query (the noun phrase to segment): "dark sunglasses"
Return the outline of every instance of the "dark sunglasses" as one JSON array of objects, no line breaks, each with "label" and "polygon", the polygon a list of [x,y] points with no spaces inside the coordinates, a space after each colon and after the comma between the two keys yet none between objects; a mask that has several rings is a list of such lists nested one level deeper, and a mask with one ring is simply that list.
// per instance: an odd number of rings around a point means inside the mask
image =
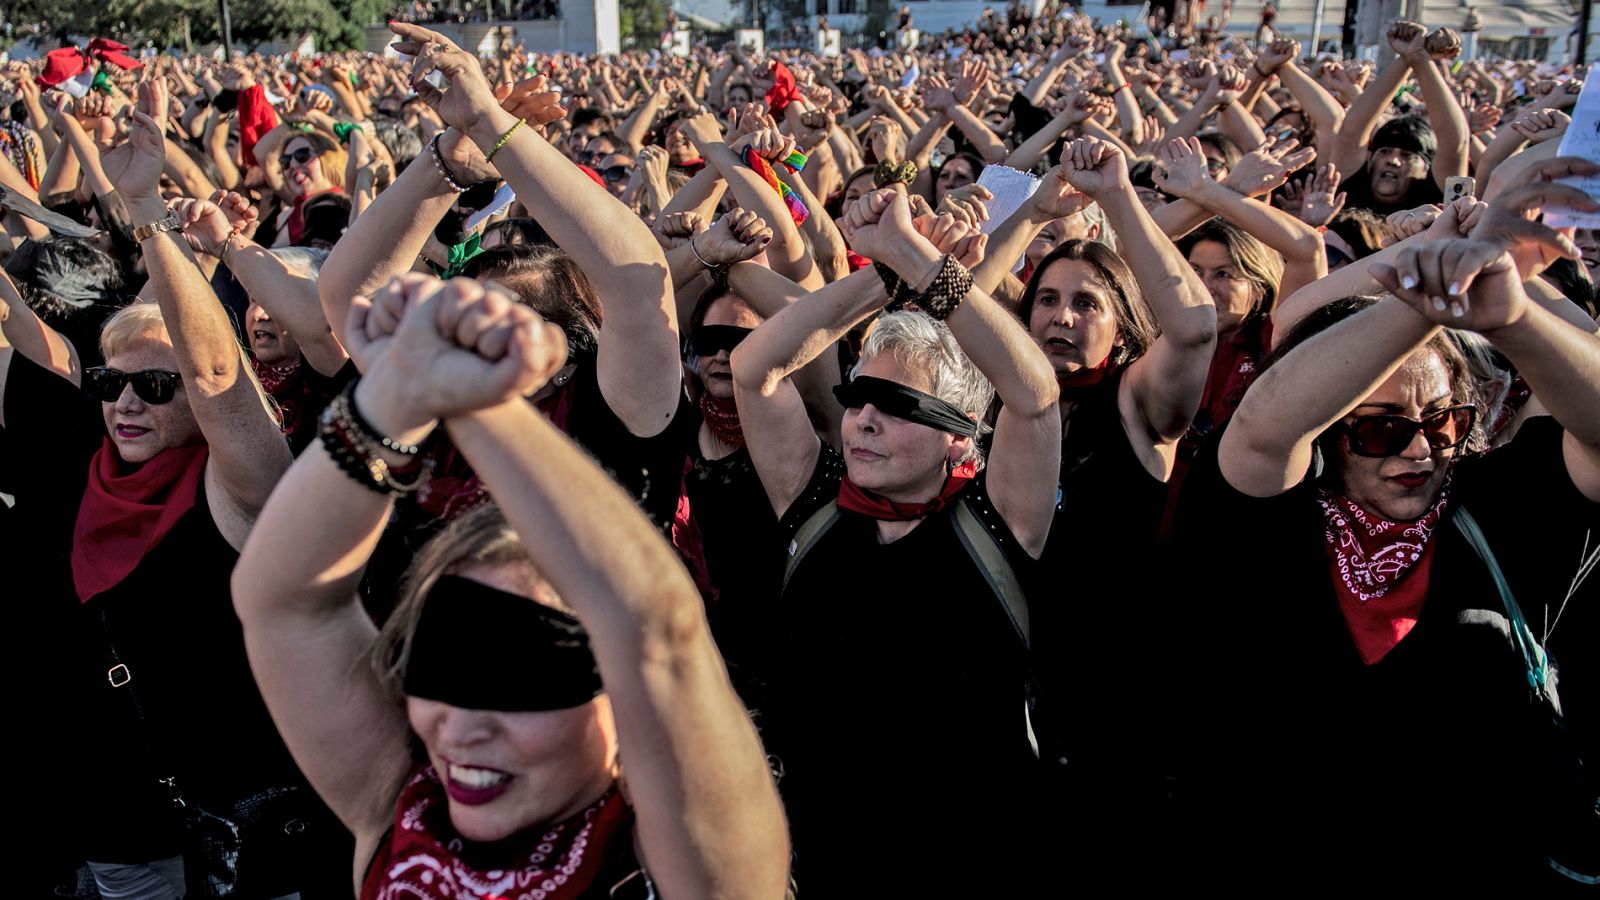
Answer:
[{"label": "dark sunglasses", "polygon": [[290,168],[292,164],[304,165],[320,155],[311,148],[302,146],[291,154],[284,154],[279,157],[280,166],[285,169]]},{"label": "dark sunglasses", "polygon": [[624,181],[630,178],[634,171],[633,167],[622,165],[614,165],[605,169],[601,174],[607,182],[617,182]]},{"label": "dark sunglasses", "polygon": [[114,403],[119,399],[126,385],[131,382],[136,396],[146,403],[154,405],[164,404],[171,401],[181,380],[179,373],[166,370],[149,369],[130,373],[102,366],[85,370],[85,390],[101,402]]},{"label": "dark sunglasses", "polygon": [[1457,405],[1434,411],[1417,420],[1398,415],[1377,415],[1356,417],[1340,424],[1339,429],[1348,437],[1351,450],[1355,455],[1377,458],[1399,455],[1413,440],[1418,432],[1423,433],[1433,453],[1459,449],[1469,439],[1476,417],[1476,408],[1471,405]]},{"label": "dark sunglasses", "polygon": [[753,329],[723,325],[702,325],[691,334],[690,344],[692,352],[698,356],[714,356],[720,351],[726,350],[731,353]]}]

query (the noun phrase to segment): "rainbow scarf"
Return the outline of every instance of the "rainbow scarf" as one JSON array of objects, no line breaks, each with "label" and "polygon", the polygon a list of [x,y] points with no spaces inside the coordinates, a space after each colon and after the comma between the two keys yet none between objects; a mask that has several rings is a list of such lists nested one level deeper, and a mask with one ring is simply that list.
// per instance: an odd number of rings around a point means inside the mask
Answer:
[{"label": "rainbow scarf", "polygon": [[[768,161],[753,151],[749,146],[743,150],[743,158],[746,164],[779,193],[788,209],[795,224],[800,226],[810,214],[804,204],[791,188],[778,179],[776,172]],[[780,161],[789,171],[797,173],[802,171],[807,161],[807,157],[796,150]]]}]

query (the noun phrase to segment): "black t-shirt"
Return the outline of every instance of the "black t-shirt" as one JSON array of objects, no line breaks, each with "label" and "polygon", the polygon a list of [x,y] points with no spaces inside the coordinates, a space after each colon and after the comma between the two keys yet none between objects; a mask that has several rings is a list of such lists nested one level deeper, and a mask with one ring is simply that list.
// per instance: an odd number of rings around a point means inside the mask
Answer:
[{"label": "black t-shirt", "polygon": [[[1025,720],[1026,658],[1003,606],[961,544],[947,511],[931,516],[895,543],[880,544],[875,519],[847,512],[823,534],[798,566],[779,602],[771,698],[762,721],[769,748],[783,763],[781,784],[795,841],[797,882],[829,896],[892,895],[942,855],[965,853],[986,887],[1026,882],[1040,859],[1032,853],[1033,827],[1025,815],[1037,798],[1038,767],[1028,743]],[[836,453],[824,446],[808,487],[780,522],[786,541],[837,493],[845,465]],[[1032,564],[988,502],[982,474],[964,492],[1025,580]]]},{"label": "black t-shirt", "polygon": [[[736,688],[748,706],[757,707],[761,704],[761,686],[765,680],[761,646],[772,626],[772,613],[780,587],[784,557],[778,521],[748,452],[744,447],[721,459],[708,461],[698,449],[698,427],[683,434],[692,446],[684,486],[709,582],[706,598],[708,621]],[[697,427],[701,417],[693,415]]]},{"label": "black t-shirt", "polygon": [[[18,527],[17,560],[26,560],[26,591],[19,590],[11,614],[39,629],[28,633],[30,674],[24,694],[42,693],[59,708],[45,712],[44,723],[70,716],[73,724],[46,733],[73,737],[52,741],[50,752],[30,754],[31,782],[58,792],[51,802],[74,808],[67,839],[79,843],[88,859],[105,862],[140,862],[178,853],[180,823],[169,793],[156,779],[174,776],[184,799],[216,810],[268,787],[299,785],[310,796],[269,718],[250,672],[228,582],[238,555],[215,527],[203,486],[194,506],[120,584],[80,604],[69,568],[74,526],[88,480],[90,460],[105,438],[99,403],[87,400],[71,383],[17,355],[9,369],[5,395],[6,428],[12,440]],[[125,687],[112,687],[107,672],[120,662],[131,676]]]},{"label": "black t-shirt", "polygon": [[[1582,497],[1565,473],[1559,425],[1547,418],[1529,422],[1511,445],[1455,466],[1450,507],[1438,529],[1426,603],[1415,628],[1375,665],[1361,663],[1333,592],[1323,518],[1311,479],[1275,498],[1251,498],[1228,486],[1216,463],[1220,433],[1203,448],[1185,482],[1179,512],[1175,580],[1166,593],[1183,652],[1170,671],[1179,739],[1186,747],[1181,787],[1198,864],[1238,881],[1279,882],[1313,872],[1342,885],[1516,889],[1543,872],[1538,804],[1550,762],[1529,705],[1524,664],[1508,638],[1501,600],[1481,560],[1451,523],[1454,509],[1467,507],[1481,525],[1530,623],[1539,634],[1546,610],[1566,594],[1587,535],[1600,533],[1600,507]],[[1596,634],[1593,586],[1573,600],[1550,643],[1555,656],[1573,659],[1559,680],[1572,725],[1593,732]]]}]

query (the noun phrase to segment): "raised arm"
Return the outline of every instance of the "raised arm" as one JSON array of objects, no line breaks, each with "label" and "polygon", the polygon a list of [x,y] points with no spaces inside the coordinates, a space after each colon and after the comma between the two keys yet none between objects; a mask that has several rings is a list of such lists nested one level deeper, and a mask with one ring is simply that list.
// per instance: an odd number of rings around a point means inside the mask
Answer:
[{"label": "raised arm", "polygon": [[[1200,404],[1217,339],[1217,315],[1212,298],[1191,267],[1143,207],[1129,181],[1124,157],[1106,144],[1088,139],[1075,142],[1064,157],[1061,177],[1093,198],[1100,206],[1117,237],[1117,248],[1131,269],[1140,292],[1156,317],[1162,333],[1143,356],[1131,364],[1124,385],[1132,404],[1122,404],[1124,429],[1134,446],[1154,450],[1173,445],[1186,432]],[[1152,474],[1164,480],[1170,472],[1170,454],[1162,453],[1163,466]],[[1156,463],[1153,453],[1140,453],[1148,468]]]},{"label": "raised arm", "polygon": [[1320,234],[1310,226],[1285,212],[1262,202],[1244,197],[1210,178],[1197,139],[1190,138],[1187,142],[1174,140],[1161,149],[1161,160],[1166,168],[1157,170],[1157,183],[1164,191],[1200,204],[1236,226],[1248,232],[1284,257],[1285,266],[1278,296],[1283,297],[1325,276],[1327,272],[1325,248]]},{"label": "raised arm", "polygon": [[1368,83],[1346,111],[1330,147],[1324,149],[1319,142],[1319,150],[1327,153],[1326,159],[1334,163],[1341,172],[1355,173],[1367,162],[1368,145],[1382,115],[1411,70],[1411,59],[1418,53],[1425,54],[1426,28],[1414,22],[1398,21],[1389,29],[1388,39],[1397,56]]},{"label": "raised arm", "polygon": [[[675,552],[640,513],[635,503],[583,452],[515,394],[499,406],[446,419],[450,434],[508,516],[537,568],[585,624],[615,716],[620,756],[626,760],[628,793],[635,815],[640,850],[663,897],[781,897],[787,883],[789,850],[783,814],[757,733],[731,686],[705,620],[703,602]],[[543,343],[554,351],[563,346],[558,333],[546,333]],[[537,372],[547,379],[556,369],[546,363]]]},{"label": "raised arm", "polygon": [[731,361],[737,405],[751,457],[775,513],[781,518],[800,496],[811,476],[822,447],[792,377],[796,372],[829,349],[852,327],[882,307],[888,298],[880,278],[873,272],[863,269],[791,303],[746,337],[733,352]]},{"label": "raised arm", "polygon": [[1298,42],[1288,39],[1281,39],[1274,42],[1257,60],[1256,67],[1274,72],[1299,105],[1302,112],[1313,130],[1316,146],[1325,154],[1331,155],[1331,141],[1338,130],[1346,114],[1344,109],[1334,97],[1296,63],[1302,51]]},{"label": "raised arm", "polygon": [[76,348],[60,334],[41,320],[26,303],[8,274],[0,269],[0,335],[13,351],[20,354],[36,364],[59,374],[76,385],[80,385],[82,374],[80,359]]},{"label": "raised arm", "polygon": [[[701,113],[682,125],[684,135],[694,142],[709,166],[714,166],[728,186],[739,206],[757,214],[773,229],[774,239],[768,250],[769,260],[775,270],[800,283],[820,287],[820,275],[801,238],[792,216],[779,193],[744,163],[740,153],[747,144],[772,165],[778,165],[793,147],[792,139],[782,136],[774,123],[769,120],[759,129],[736,142],[734,146],[725,143],[720,129],[711,114]],[[825,214],[821,209],[812,214]]]},{"label": "raised arm", "polygon": [[[520,199],[556,242],[585,273],[604,307],[606,324],[601,335],[596,368],[600,387],[609,407],[635,436],[656,436],[671,422],[681,396],[678,326],[667,264],[661,249],[644,223],[496,100],[475,59],[436,33],[413,25],[391,22],[391,28],[409,42],[396,45],[401,52],[424,53],[413,75],[413,88],[449,123],[466,133],[493,162]],[[448,90],[441,92],[423,79],[436,67],[450,81]]]},{"label": "raised arm", "polygon": [[[226,313],[197,268],[196,259],[179,231],[168,231],[147,237],[140,243],[152,287],[161,309],[193,413],[209,447],[208,480],[213,476],[229,502],[247,519],[252,519],[293,459],[258,387],[245,368],[245,358]],[[130,140],[106,157],[104,167],[123,198],[132,219],[140,225],[167,221],[168,212],[158,193],[164,146],[163,132],[167,108],[165,82],[158,79],[142,84]],[[243,533],[227,535],[236,546],[242,545]]]},{"label": "raised arm", "polygon": [[297,342],[307,362],[318,372],[330,377],[338,373],[349,357],[334,335],[319,303],[316,274],[300,271],[285,264],[277,255],[250,239],[256,223],[254,208],[241,195],[219,191],[208,200],[185,200],[174,203],[173,210],[183,224],[184,233],[194,248],[225,263],[252,299]]},{"label": "raised arm", "polygon": [[1412,70],[1418,82],[1427,110],[1427,116],[1436,136],[1437,152],[1431,166],[1432,175],[1440,188],[1444,188],[1449,177],[1466,175],[1469,170],[1469,130],[1467,118],[1441,68],[1444,63],[1461,52],[1460,38],[1450,29],[1442,27],[1427,37],[1423,51],[1412,58]]}]

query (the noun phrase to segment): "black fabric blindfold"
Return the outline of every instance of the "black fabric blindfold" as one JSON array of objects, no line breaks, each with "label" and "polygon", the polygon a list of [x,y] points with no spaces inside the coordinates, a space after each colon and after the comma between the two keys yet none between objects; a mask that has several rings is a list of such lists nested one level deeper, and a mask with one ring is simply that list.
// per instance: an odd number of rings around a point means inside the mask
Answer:
[{"label": "black fabric blindfold", "polygon": [[833,389],[836,397],[845,408],[859,408],[869,403],[886,414],[957,435],[976,437],[979,424],[970,416],[952,404],[933,396],[891,381],[868,376],[858,376],[848,383],[837,385]]},{"label": "black fabric blindfold", "polygon": [[751,333],[752,329],[726,325],[701,325],[692,333],[690,343],[693,354],[697,356],[714,356],[720,351],[725,350],[730,352]]},{"label": "black fabric blindfold", "polygon": [[507,593],[466,578],[443,575],[429,592],[412,641],[402,687],[406,694],[463,708],[514,712],[560,710],[585,705],[604,691],[586,631],[576,618],[525,597]]}]

